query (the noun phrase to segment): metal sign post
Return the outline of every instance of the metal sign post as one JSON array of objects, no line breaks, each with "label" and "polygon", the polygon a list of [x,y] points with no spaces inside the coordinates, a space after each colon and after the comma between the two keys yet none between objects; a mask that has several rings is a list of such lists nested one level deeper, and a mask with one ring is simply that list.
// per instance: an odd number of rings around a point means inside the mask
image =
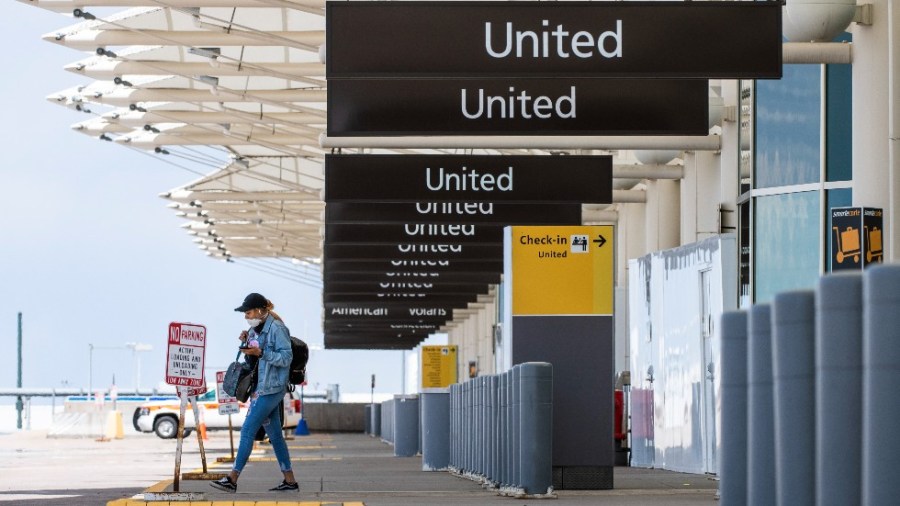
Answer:
[{"label": "metal sign post", "polygon": [[[230,442],[231,456],[228,461],[233,462],[235,458],[234,442],[234,438],[232,420],[232,414],[239,413],[240,407],[238,399],[234,397],[227,395],[224,389],[224,383],[225,371],[218,371],[216,374],[217,389],[218,409],[219,414],[227,414],[228,418],[229,438]],[[219,458],[218,461],[222,462],[224,458]]]},{"label": "metal sign post", "polygon": [[180,403],[179,418],[176,437],[177,437],[173,490],[175,492],[179,492],[180,480],[180,473],[183,444],[183,437],[185,413],[187,401],[187,396],[186,392],[179,392]]}]

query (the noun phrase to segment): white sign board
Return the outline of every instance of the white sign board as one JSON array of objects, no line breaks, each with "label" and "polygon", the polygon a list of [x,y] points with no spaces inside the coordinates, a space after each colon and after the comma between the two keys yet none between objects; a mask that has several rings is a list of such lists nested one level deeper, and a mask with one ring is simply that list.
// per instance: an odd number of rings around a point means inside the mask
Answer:
[{"label": "white sign board", "polygon": [[167,357],[166,383],[178,386],[189,387],[202,387],[204,383],[204,363],[206,339],[206,326],[188,323],[174,323],[169,324],[169,331]]},{"label": "white sign board", "polygon": [[218,409],[220,415],[236,414],[239,413],[239,402],[237,398],[229,396],[225,393],[223,384],[226,371],[218,371],[216,374]]}]

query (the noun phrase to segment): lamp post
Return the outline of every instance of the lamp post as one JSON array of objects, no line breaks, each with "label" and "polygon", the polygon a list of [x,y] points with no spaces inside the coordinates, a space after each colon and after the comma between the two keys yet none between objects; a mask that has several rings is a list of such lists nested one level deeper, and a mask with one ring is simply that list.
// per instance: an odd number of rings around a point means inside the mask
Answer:
[{"label": "lamp post", "polygon": [[[139,359],[136,352],[148,351],[152,350],[152,346],[147,344],[130,342],[122,346],[97,346],[92,343],[89,343],[89,400],[93,400],[93,396],[94,394],[92,386],[93,380],[93,350],[98,349],[112,350],[115,349],[126,349],[130,348],[133,350],[134,356],[138,361],[137,368],[138,366],[138,377],[140,368]],[[134,388],[137,389],[137,383]]]},{"label": "lamp post", "polygon": [[135,394],[139,396],[140,389],[141,367],[141,359],[139,353],[140,352],[152,351],[153,347],[149,344],[133,342],[125,343],[125,347],[132,349],[133,361],[135,369],[134,384]]}]

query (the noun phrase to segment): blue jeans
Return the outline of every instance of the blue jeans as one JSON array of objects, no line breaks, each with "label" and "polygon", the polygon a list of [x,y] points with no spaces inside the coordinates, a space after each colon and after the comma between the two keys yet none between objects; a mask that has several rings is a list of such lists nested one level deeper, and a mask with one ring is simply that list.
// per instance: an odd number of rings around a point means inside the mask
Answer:
[{"label": "blue jeans", "polygon": [[249,410],[241,429],[240,443],[233,468],[236,472],[240,473],[247,461],[253,448],[254,438],[260,426],[264,427],[276,456],[281,472],[287,472],[292,470],[289,452],[283,436],[281,425],[281,414],[278,410],[279,404],[284,397],[284,392],[258,396],[255,394],[251,400]]}]

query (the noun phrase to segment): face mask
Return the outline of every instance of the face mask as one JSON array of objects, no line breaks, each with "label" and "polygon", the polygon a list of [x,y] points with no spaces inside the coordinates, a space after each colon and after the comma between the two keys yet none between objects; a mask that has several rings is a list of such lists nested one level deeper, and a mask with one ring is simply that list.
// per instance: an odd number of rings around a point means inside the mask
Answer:
[{"label": "face mask", "polygon": [[257,318],[255,319],[246,319],[247,324],[251,327],[255,327],[259,325],[262,321],[261,319]]}]

